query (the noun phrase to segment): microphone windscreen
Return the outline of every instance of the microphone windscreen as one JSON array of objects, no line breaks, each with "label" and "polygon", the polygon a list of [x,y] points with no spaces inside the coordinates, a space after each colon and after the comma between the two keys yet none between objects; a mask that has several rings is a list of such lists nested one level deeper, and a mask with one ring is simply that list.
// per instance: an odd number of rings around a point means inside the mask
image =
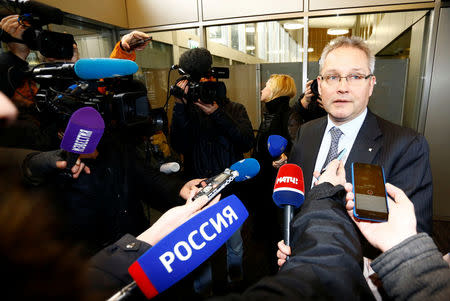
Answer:
[{"label": "microphone windscreen", "polygon": [[303,204],[304,200],[304,182],[302,169],[298,165],[294,164],[283,164],[279,169],[275,183],[274,188],[273,195],[273,199],[276,205],[280,207],[284,207],[286,205],[291,205],[297,208]]},{"label": "microphone windscreen", "polygon": [[160,172],[167,174],[171,174],[172,173],[177,172],[180,170],[180,166],[179,163],[175,162],[167,162],[169,163],[165,163],[160,166]]},{"label": "microphone windscreen", "polygon": [[258,161],[256,159],[252,158],[248,158],[239,161],[233,164],[230,168],[230,169],[238,172],[240,174],[233,180],[237,182],[238,182],[246,180],[251,178],[258,174],[260,170],[260,165]]},{"label": "microphone windscreen", "polygon": [[174,230],[150,249],[129,267],[128,271],[138,286],[147,298],[151,298],[165,290],[183,278],[207,259],[229,239],[238,229],[244,222],[248,216],[248,212],[242,203],[235,195],[231,195],[212,206],[199,213]]},{"label": "microphone windscreen", "polygon": [[288,143],[288,141],[283,137],[279,135],[270,135],[267,142],[268,146],[268,150],[270,154],[273,158],[278,158],[285,150]]},{"label": "microphone windscreen", "polygon": [[71,117],[66,128],[60,147],[62,149],[72,153],[85,154],[89,154],[94,152],[103,134],[105,126],[102,116],[92,107],[83,107],[74,112]]},{"label": "microphone windscreen", "polygon": [[74,68],[75,74],[80,78],[85,80],[94,79],[98,79],[121,76],[131,75],[138,71],[138,65],[134,62],[130,60],[123,59],[101,58],[87,58],[85,59],[80,59],[75,63]]}]

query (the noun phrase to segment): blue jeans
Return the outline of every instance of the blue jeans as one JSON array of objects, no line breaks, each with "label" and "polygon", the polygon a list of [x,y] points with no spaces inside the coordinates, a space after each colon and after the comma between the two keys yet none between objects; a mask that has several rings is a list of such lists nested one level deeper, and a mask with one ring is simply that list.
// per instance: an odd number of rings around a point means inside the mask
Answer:
[{"label": "blue jeans", "polygon": [[[230,238],[230,239],[226,241],[227,259],[228,282],[231,282],[233,280],[241,280],[243,276],[242,260],[243,256],[243,243],[241,235],[241,226]],[[208,262],[201,271],[199,277],[194,280],[194,288],[195,292],[199,293],[205,290],[212,285],[212,271],[211,264],[212,263]],[[240,272],[240,279],[230,279],[230,273],[229,273],[231,269],[238,269]]]}]

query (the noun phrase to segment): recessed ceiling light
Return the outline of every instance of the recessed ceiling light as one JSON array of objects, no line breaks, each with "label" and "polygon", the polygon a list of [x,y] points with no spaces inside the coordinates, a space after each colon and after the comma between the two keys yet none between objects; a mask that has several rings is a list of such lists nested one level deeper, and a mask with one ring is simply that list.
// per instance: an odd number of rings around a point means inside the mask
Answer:
[{"label": "recessed ceiling light", "polygon": [[330,35],[343,35],[348,33],[350,31],[347,29],[341,29],[335,28],[331,28],[327,30],[327,34]]},{"label": "recessed ceiling light", "polygon": [[285,29],[292,30],[300,29],[304,27],[304,25],[299,23],[286,23],[284,24],[283,25],[283,26]]},{"label": "recessed ceiling light", "polygon": [[245,30],[247,33],[254,33],[255,31],[255,27],[246,27]]}]

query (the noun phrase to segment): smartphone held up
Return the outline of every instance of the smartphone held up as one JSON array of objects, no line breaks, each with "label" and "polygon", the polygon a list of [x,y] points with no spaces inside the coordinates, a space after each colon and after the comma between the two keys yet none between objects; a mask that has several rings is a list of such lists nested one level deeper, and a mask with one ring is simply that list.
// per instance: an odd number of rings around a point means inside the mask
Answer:
[{"label": "smartphone held up", "polygon": [[388,208],[387,195],[385,187],[384,169],[379,165],[359,163],[354,162],[352,165],[352,180],[355,206],[353,207],[355,217],[363,220],[367,220],[377,222],[383,222],[388,220],[389,209]]}]

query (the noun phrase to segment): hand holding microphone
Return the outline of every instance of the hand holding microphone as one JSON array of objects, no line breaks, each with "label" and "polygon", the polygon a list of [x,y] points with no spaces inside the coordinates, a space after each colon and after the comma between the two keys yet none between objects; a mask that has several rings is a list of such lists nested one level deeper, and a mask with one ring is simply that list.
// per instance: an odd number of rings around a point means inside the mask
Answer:
[{"label": "hand holding microphone", "polygon": [[[98,154],[96,150],[98,144],[103,134],[105,126],[104,121],[100,114],[93,107],[83,107],[74,112],[71,117],[66,128],[60,147],[67,152],[66,167],[71,169],[65,174],[76,179],[84,168],[79,157],[91,154],[95,157]],[[64,163],[60,163],[61,168]]]},{"label": "hand holding microphone", "polygon": [[280,168],[283,164],[287,163],[287,156],[283,153],[286,149],[288,142],[285,138],[279,135],[270,135],[268,138],[267,144],[268,146],[268,150],[270,154],[274,159],[273,163],[272,161],[272,166],[275,168]]},{"label": "hand holding microphone", "polygon": [[[179,281],[205,261],[225,243],[242,225],[248,216],[248,212],[240,200],[236,196],[232,195],[218,202],[218,197],[206,207],[208,199],[204,196],[183,206],[177,207],[162,219],[160,224],[152,231],[157,238],[156,231],[168,231],[163,229],[165,224],[173,222],[173,219],[179,218],[175,223],[180,225],[157,243],[131,265],[128,270],[134,281],[107,300],[122,300],[130,296],[138,286],[144,295],[149,299],[164,291]],[[145,236],[149,234],[144,232],[138,239],[146,239]],[[188,220],[182,223],[187,217]]]},{"label": "hand holding microphone", "polygon": [[288,246],[290,245],[290,225],[293,215],[293,209],[302,206],[304,199],[304,186],[303,173],[300,167],[294,164],[286,164],[281,166],[278,172],[274,187],[273,198],[276,205],[284,209],[283,235],[285,244]]}]

